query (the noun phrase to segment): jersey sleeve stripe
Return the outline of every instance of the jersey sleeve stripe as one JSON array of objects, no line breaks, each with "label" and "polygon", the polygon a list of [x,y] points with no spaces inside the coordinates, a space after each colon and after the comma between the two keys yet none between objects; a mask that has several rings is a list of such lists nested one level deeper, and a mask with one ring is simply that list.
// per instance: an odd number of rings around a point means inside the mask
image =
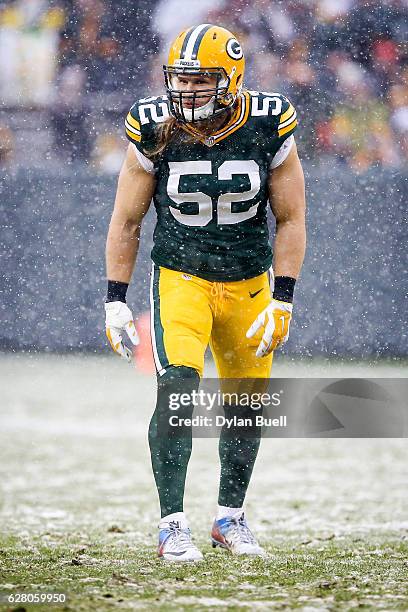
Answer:
[{"label": "jersey sleeve stripe", "polygon": [[129,112],[125,120],[129,123],[129,124],[135,128],[140,130],[140,122],[133,117]]},{"label": "jersey sleeve stripe", "polygon": [[296,119],[293,121],[288,125],[282,129],[281,128],[278,132],[279,136],[280,137],[286,134],[292,130],[297,126],[297,121]]},{"label": "jersey sleeve stripe", "polygon": [[295,110],[292,104],[290,104],[289,108],[282,114],[280,118],[280,122],[282,123],[291,117],[295,111]]},{"label": "jersey sleeve stripe", "polygon": [[133,142],[141,142],[141,136],[135,134],[131,132],[126,128],[126,133],[129,139]]},{"label": "jersey sleeve stripe", "polygon": [[141,131],[132,127],[128,122],[129,121],[125,120],[125,125],[126,129],[136,135],[141,136]]},{"label": "jersey sleeve stripe", "polygon": [[278,129],[281,129],[285,127],[291,123],[297,118],[297,114],[295,110],[294,112],[289,119],[279,124]]}]

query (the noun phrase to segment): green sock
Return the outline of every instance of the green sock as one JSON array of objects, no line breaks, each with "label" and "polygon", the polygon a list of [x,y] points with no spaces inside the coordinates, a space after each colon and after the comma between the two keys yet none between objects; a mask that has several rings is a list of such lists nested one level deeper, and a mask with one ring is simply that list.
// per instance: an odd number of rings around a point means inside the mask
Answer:
[{"label": "green sock", "polygon": [[162,517],[175,512],[182,512],[186,474],[192,447],[192,436],[191,427],[175,428],[170,426],[169,418],[172,414],[184,418],[191,418],[194,409],[193,405],[182,406],[176,411],[170,410],[169,406],[171,394],[190,393],[199,388],[199,375],[194,369],[182,366],[177,367],[171,366],[163,376],[158,378],[158,387],[156,408],[152,416],[148,434],[152,466],[159,497]]},{"label": "green sock", "polygon": [[[261,428],[254,425],[246,427],[234,425],[229,428],[223,424],[219,441],[219,454],[221,466],[221,471],[218,502],[219,506],[238,508],[242,507],[260,445],[261,433]],[[239,418],[250,418],[256,416],[251,408],[245,407],[228,406],[224,408],[225,416],[229,419],[235,415]],[[255,413],[260,415],[260,410]]]}]

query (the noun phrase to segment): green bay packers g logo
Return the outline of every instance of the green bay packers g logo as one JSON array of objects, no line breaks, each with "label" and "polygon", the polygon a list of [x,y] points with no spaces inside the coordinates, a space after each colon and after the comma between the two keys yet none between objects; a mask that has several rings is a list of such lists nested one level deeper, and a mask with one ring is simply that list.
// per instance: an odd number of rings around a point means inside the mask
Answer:
[{"label": "green bay packers g logo", "polygon": [[227,43],[226,48],[227,53],[232,59],[237,60],[241,59],[243,56],[243,52],[240,43],[234,38],[230,38]]}]

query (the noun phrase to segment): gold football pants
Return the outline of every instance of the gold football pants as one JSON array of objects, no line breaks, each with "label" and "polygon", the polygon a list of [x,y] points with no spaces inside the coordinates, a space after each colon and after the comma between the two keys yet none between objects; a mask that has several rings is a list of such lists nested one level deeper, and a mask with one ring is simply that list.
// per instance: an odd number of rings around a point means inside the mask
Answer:
[{"label": "gold football pants", "polygon": [[213,282],[180,272],[153,265],[151,283],[151,327],[152,343],[155,362],[159,375],[163,374],[170,365],[195,368],[202,377],[204,366],[204,357],[208,344],[210,346],[220,378],[270,378],[273,354],[260,358],[256,357],[255,353],[262,336],[262,330],[251,339],[246,339],[246,332],[260,312],[270,303],[271,298],[268,272],[247,280],[228,282]]}]

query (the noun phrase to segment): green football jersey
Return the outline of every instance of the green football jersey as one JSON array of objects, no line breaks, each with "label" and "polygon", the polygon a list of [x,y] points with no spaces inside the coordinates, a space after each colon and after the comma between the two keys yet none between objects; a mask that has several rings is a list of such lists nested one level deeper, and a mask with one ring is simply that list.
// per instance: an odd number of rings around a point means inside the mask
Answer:
[{"label": "green football jersey", "polygon": [[126,120],[126,136],[144,156],[152,158],[156,184],[153,200],[157,214],[152,259],[157,265],[195,275],[207,280],[224,282],[241,280],[259,275],[271,266],[272,256],[267,223],[268,190],[267,180],[273,158],[283,143],[294,131],[297,125],[296,112],[289,100],[280,94],[251,91],[245,91],[240,95],[229,123],[201,142],[195,141],[184,130],[179,130],[157,160],[153,154],[158,142],[158,127],[170,117],[167,96],[142,99],[132,106]]}]

